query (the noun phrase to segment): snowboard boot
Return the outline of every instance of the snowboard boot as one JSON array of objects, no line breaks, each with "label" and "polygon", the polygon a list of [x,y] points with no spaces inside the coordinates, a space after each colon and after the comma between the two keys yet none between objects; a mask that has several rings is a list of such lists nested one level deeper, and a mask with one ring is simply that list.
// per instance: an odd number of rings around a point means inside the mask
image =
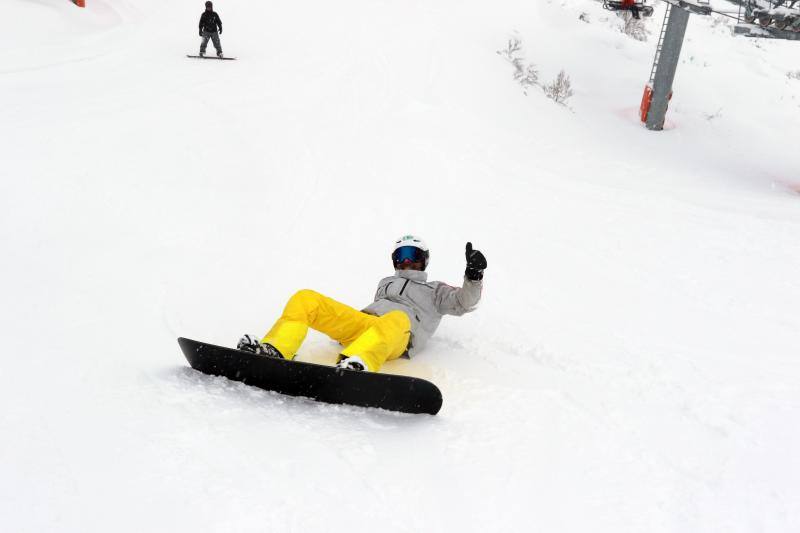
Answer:
[{"label": "snowboard boot", "polygon": [[200,52],[199,55],[199,57],[203,58],[204,56],[205,58],[205,52]]},{"label": "snowboard boot", "polygon": [[360,357],[356,356],[351,356],[347,357],[344,357],[335,365],[339,368],[358,371],[369,371],[369,370],[366,364]]},{"label": "snowboard boot", "polygon": [[217,55],[218,58],[221,59],[223,58],[223,54],[222,52],[218,52]]},{"label": "snowboard boot", "polygon": [[259,355],[281,359],[284,359],[283,355],[274,347],[267,343],[263,343],[259,342],[258,338],[249,334],[245,334],[239,341],[237,345],[237,349]]}]

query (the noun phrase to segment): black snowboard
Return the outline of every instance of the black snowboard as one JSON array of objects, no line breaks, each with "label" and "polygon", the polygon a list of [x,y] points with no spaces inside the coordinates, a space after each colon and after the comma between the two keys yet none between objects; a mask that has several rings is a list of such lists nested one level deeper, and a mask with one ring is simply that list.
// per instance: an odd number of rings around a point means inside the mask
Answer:
[{"label": "black snowboard", "polygon": [[196,55],[188,55],[185,57],[190,58],[208,59],[225,60],[236,60],[236,58],[234,57],[218,57],[215,55],[202,56]]},{"label": "black snowboard", "polygon": [[200,342],[180,337],[178,342],[191,367],[203,373],[222,376],[267,390],[294,396],[301,396],[328,403],[380,408],[399,412],[437,414],[442,404],[441,392],[434,384],[419,378],[387,374],[347,370],[325,365],[271,358],[233,349]]}]

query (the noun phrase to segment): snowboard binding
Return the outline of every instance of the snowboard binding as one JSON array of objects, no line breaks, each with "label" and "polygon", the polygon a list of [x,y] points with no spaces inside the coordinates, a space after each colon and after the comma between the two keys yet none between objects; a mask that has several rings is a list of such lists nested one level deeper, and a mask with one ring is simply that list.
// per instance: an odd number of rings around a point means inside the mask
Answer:
[{"label": "snowboard binding", "polygon": [[237,350],[248,352],[258,355],[280,359],[284,359],[283,355],[273,346],[267,343],[261,343],[255,335],[246,334],[242,336],[237,344]]}]

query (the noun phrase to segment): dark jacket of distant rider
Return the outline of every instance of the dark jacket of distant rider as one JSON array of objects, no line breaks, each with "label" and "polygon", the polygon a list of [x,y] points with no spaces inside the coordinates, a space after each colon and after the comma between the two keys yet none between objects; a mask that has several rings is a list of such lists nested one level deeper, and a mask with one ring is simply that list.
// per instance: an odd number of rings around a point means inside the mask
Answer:
[{"label": "dark jacket of distant rider", "polygon": [[212,33],[221,32],[222,30],[222,25],[221,20],[215,11],[205,11],[201,16],[199,23],[199,30]]}]

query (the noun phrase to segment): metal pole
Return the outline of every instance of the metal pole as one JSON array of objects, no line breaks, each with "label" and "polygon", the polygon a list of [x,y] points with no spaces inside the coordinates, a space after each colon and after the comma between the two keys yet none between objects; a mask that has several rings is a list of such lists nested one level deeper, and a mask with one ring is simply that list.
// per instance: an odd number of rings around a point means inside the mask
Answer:
[{"label": "metal pole", "polygon": [[668,18],[665,22],[667,26],[660,55],[657,63],[653,80],[653,91],[652,102],[647,116],[646,127],[650,130],[661,131],[663,127],[669,101],[672,91],[672,87],[689,18],[691,12],[678,8],[673,8],[670,12]]}]

